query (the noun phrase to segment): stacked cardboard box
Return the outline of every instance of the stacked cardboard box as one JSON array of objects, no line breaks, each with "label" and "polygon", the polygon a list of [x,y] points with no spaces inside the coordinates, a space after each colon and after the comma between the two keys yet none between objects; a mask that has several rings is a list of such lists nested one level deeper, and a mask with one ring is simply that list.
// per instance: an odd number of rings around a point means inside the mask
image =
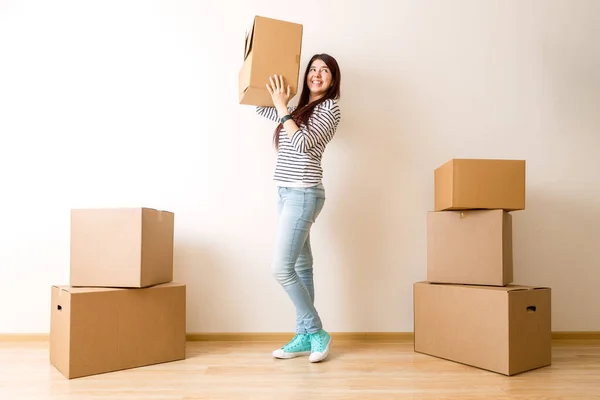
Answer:
[{"label": "stacked cardboard box", "polygon": [[186,323],[186,285],[172,281],[173,273],[174,213],[148,208],[119,208],[115,209],[77,209],[71,211],[70,264],[70,286],[52,286],[51,297],[50,361],[67,379],[178,360],[185,359]]},{"label": "stacked cardboard box", "polygon": [[434,171],[435,207],[427,216],[427,281],[414,283],[414,351],[508,375],[512,375],[549,365],[551,361],[551,288],[526,286],[513,284],[512,211],[525,210],[525,160],[452,159]]}]

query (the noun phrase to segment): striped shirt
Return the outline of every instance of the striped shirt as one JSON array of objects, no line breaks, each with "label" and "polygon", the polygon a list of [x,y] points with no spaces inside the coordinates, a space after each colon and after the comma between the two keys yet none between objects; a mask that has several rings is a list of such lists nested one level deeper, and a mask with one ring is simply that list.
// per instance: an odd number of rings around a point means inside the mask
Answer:
[{"label": "striped shirt", "polygon": [[[308,122],[308,127],[300,123],[299,130],[294,132],[291,141],[283,127],[279,135],[279,148],[274,176],[274,180],[279,186],[296,187],[305,187],[317,185],[321,182],[323,175],[321,160],[327,144],[331,141],[335,133],[341,117],[340,109],[336,100],[328,99],[314,108],[313,112]],[[275,122],[279,122],[280,118],[275,107],[256,107],[256,113]],[[297,107],[288,107],[290,113]]]}]

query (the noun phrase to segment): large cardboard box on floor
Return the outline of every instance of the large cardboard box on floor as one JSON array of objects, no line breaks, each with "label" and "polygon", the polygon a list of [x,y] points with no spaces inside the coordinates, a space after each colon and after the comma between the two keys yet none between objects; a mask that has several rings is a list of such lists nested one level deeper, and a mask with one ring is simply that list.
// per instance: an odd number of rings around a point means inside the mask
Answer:
[{"label": "large cardboard box on floor", "polygon": [[414,351],[506,375],[513,375],[551,364],[551,288],[512,285],[501,287],[439,284],[425,282],[416,282],[414,286]]},{"label": "large cardboard box on floor", "polygon": [[105,288],[74,288],[66,286],[52,286],[51,298],[50,362],[68,379],[185,359],[186,327],[186,285],[172,282],[147,288],[131,289]]},{"label": "large cardboard box on floor", "polygon": [[474,159],[453,159],[434,170],[434,211],[470,209],[504,209],[508,211],[523,210],[525,206],[526,165],[524,160]]},{"label": "large cardboard box on floor", "polygon": [[283,76],[285,86],[290,85],[290,93],[292,97],[298,92],[303,29],[301,24],[264,17],[256,16],[250,29],[246,34],[243,63],[238,75],[239,99],[240,104],[259,106],[273,106],[271,97],[266,87],[270,77],[276,74]]},{"label": "large cardboard box on floor", "polygon": [[71,209],[70,270],[70,285],[86,287],[126,287],[137,288],[170,282],[173,278],[174,224],[174,213],[147,208],[108,208],[104,209]]},{"label": "large cardboard box on floor", "polygon": [[505,286],[513,281],[512,217],[509,212],[502,210],[467,210],[463,211],[428,211],[427,230],[427,281],[435,283],[452,283],[482,285]]}]

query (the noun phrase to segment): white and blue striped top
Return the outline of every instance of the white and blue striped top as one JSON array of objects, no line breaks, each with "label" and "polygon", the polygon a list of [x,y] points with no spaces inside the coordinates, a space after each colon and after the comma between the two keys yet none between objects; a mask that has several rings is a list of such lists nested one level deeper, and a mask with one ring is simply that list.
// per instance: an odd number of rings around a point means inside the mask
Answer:
[{"label": "white and blue striped top", "polygon": [[[336,100],[329,99],[316,106],[308,122],[308,127],[299,123],[299,130],[293,134],[292,139],[288,138],[286,131],[283,127],[279,136],[279,148],[275,170],[274,179],[279,186],[296,187],[304,187],[313,186],[321,183],[323,173],[321,162],[326,146],[332,139],[337,129],[341,116],[340,108]],[[275,107],[257,107],[256,112],[260,115],[277,123],[280,118]],[[289,112],[293,111],[296,107],[288,107]]]}]

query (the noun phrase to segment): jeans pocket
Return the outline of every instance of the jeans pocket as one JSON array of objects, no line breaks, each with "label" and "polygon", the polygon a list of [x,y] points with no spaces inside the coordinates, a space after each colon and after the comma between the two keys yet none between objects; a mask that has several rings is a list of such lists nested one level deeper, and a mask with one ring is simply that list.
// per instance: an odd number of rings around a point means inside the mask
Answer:
[{"label": "jeans pocket", "polygon": [[315,197],[314,207],[313,216],[313,223],[317,218],[321,212],[324,206],[325,200],[325,196],[323,195],[319,195]]}]

